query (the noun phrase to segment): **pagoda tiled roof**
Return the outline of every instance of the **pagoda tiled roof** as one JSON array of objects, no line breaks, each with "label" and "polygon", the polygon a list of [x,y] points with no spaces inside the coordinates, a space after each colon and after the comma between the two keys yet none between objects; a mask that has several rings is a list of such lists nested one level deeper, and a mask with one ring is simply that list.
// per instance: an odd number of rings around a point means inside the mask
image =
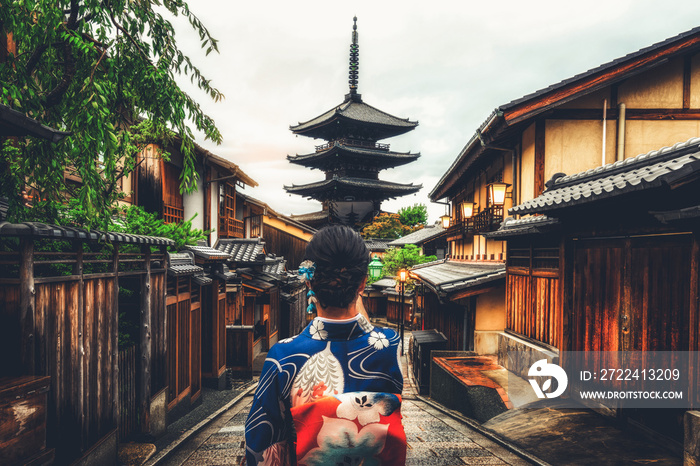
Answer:
[{"label": "pagoda tiled roof", "polygon": [[408,153],[392,152],[384,149],[359,147],[336,142],[331,145],[327,149],[308,154],[292,156],[287,155],[287,159],[292,163],[308,167],[323,169],[336,162],[341,161],[347,162],[354,161],[370,166],[385,168],[391,168],[403,165],[414,161],[420,157],[419,153]]},{"label": "pagoda tiled roof", "polygon": [[352,98],[347,97],[345,101],[317,117],[295,126],[289,126],[292,132],[312,137],[325,139],[330,125],[335,127],[338,121],[375,127],[379,139],[396,136],[412,130],[417,126],[419,122],[399,118],[375,108],[365,103],[357,95]]},{"label": "pagoda tiled roof", "polygon": [[342,200],[347,196],[353,196],[355,201],[367,200],[388,199],[417,192],[422,188],[422,185],[408,184],[404,184],[372,179],[349,177],[339,177],[335,176],[331,179],[303,185],[285,186],[285,190],[289,193],[307,196],[319,200]]}]

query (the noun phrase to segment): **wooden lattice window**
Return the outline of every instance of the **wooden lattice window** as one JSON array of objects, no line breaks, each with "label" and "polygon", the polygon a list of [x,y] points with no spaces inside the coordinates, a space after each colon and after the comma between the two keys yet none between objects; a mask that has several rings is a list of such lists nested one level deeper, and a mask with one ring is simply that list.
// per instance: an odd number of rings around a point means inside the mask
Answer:
[{"label": "wooden lattice window", "polygon": [[236,238],[244,238],[244,232],[243,221],[236,219],[236,192],[234,184],[228,182],[220,184],[219,213],[219,231],[221,237]]},{"label": "wooden lattice window", "polygon": [[163,189],[163,219],[165,223],[175,223],[184,221],[184,209],[183,196],[180,191],[179,186],[179,169],[170,163],[163,163],[162,183]]}]

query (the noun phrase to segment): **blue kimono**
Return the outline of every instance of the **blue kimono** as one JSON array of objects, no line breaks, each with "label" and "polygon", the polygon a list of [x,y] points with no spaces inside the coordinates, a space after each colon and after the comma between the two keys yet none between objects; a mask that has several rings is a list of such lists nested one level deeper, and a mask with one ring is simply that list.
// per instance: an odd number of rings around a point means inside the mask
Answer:
[{"label": "blue kimono", "polygon": [[[365,443],[355,442],[354,448],[375,448],[371,444],[376,435],[369,435],[371,429],[380,429],[379,418],[384,419],[400,407],[400,396],[390,395],[402,393],[403,383],[399,360],[399,335],[392,329],[375,327],[359,313],[354,319],[333,320],[317,317],[297,336],[280,341],[269,350],[245,427],[247,465],[268,464],[297,464],[294,460],[297,437],[302,441],[304,423],[292,418],[292,414],[319,400],[335,401],[332,410],[344,403],[343,395],[353,398],[337,410],[343,416],[332,425],[335,430],[352,418],[356,435],[365,432]],[[312,457],[318,460],[329,453],[313,448],[308,464],[314,464]],[[366,395],[354,396],[349,392],[370,392]],[[375,408],[381,415],[371,412]],[[326,421],[329,416],[321,416]]]}]

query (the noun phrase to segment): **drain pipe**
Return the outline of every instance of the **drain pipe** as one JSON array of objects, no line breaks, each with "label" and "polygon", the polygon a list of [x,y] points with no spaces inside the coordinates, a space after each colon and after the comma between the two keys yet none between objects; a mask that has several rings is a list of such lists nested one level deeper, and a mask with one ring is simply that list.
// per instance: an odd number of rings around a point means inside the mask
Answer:
[{"label": "drain pipe", "polygon": [[604,99],[603,114],[603,121],[602,144],[602,161],[601,166],[604,166],[606,161],[605,159],[606,147],[607,125],[607,99]]},{"label": "drain pipe", "polygon": [[626,106],[623,102],[619,104],[618,123],[618,133],[617,144],[616,161],[620,161],[625,159],[625,138],[626,116]]}]

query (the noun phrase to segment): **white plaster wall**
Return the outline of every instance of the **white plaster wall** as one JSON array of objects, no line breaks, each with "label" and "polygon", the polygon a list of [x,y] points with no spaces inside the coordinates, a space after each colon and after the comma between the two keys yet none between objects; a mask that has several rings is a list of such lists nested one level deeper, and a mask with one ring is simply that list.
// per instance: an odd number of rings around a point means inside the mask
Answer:
[{"label": "white plaster wall", "polygon": [[[215,245],[218,239],[218,224],[219,220],[218,211],[219,203],[218,205],[219,189],[219,182],[213,182],[210,189],[211,201],[210,205],[211,207],[210,215],[212,232],[210,238],[211,238],[210,243],[211,247]],[[212,179],[215,179],[219,177],[219,175],[216,171],[212,170]]]},{"label": "white plaster wall", "polygon": [[184,211],[184,218],[186,221],[191,219],[196,213],[196,217],[192,221],[192,227],[196,229],[204,229],[204,217],[203,213],[204,201],[204,186],[203,173],[200,172],[198,181],[197,182],[197,190],[189,194],[185,194],[183,197]]}]

